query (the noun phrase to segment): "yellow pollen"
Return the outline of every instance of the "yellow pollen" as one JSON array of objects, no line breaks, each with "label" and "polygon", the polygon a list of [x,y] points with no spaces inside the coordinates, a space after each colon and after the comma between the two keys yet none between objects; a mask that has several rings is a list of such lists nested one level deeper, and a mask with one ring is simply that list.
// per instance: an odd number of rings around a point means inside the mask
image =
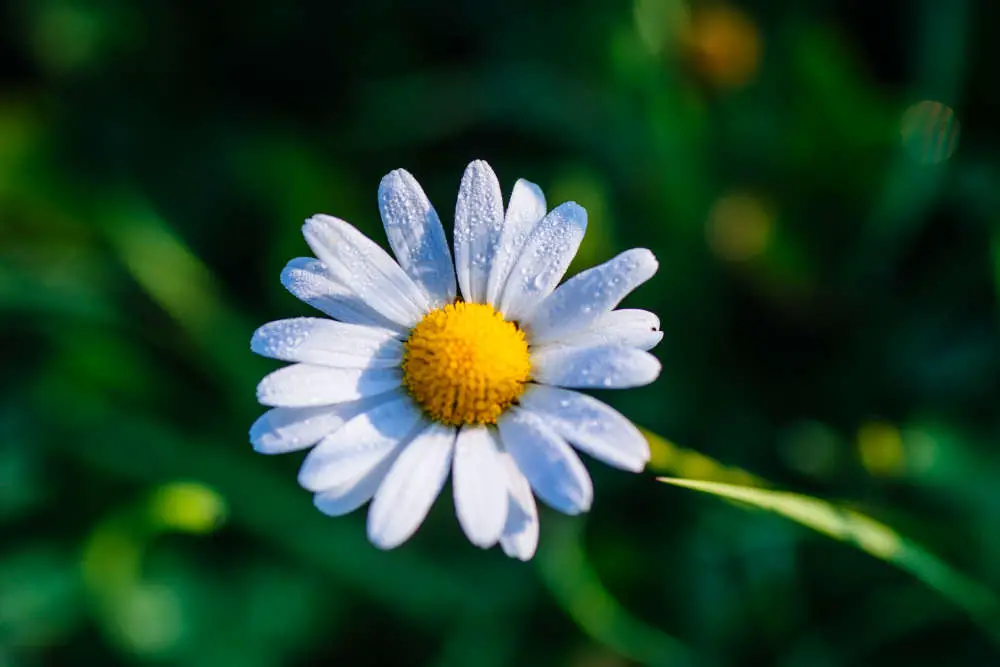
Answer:
[{"label": "yellow pollen", "polygon": [[456,302],[430,312],[415,326],[406,342],[402,366],[404,383],[410,394],[432,419],[455,426],[465,424],[495,424],[500,415],[520,396],[530,375],[530,359],[527,342],[523,332],[488,305]]}]

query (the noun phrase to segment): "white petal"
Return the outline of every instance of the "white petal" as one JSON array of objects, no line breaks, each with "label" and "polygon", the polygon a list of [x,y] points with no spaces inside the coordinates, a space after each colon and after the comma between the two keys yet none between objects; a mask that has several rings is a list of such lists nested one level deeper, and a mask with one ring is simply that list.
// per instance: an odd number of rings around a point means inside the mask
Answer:
[{"label": "white petal", "polygon": [[593,497],[593,489],[590,477],[579,458],[565,440],[549,427],[538,416],[516,407],[508,410],[499,420],[498,427],[505,450],[511,454],[537,496],[558,511],[571,515],[587,511],[591,505]]},{"label": "white petal", "polygon": [[535,225],[542,220],[546,212],[546,201],[541,188],[535,184],[520,178],[515,184],[509,201],[506,215],[498,247],[489,276],[485,302],[496,307],[511,270]]},{"label": "white petal", "polygon": [[509,502],[507,520],[499,542],[506,555],[525,561],[530,560],[536,551],[539,535],[539,524],[536,503],[529,484],[509,453],[504,452],[500,455],[508,477],[508,498]]},{"label": "white petal", "polygon": [[317,492],[336,487],[364,474],[386,458],[398,447],[416,432],[422,422],[421,412],[409,398],[400,392],[399,398],[378,405],[354,417],[333,433],[322,440],[306,457],[300,469],[298,479],[300,485],[309,491]]},{"label": "white petal", "polygon": [[391,549],[406,541],[419,527],[442,488],[448,476],[456,434],[456,428],[436,423],[429,426],[404,448],[379,487],[368,513],[368,537],[375,546],[382,549]]},{"label": "white petal", "polygon": [[485,426],[465,426],[459,432],[456,440],[452,480],[456,513],[460,523],[470,541],[477,546],[487,548],[495,544],[499,538],[506,522],[508,506],[507,474],[500,459],[495,435]]},{"label": "white petal", "polygon": [[[663,338],[663,332],[659,330],[660,324],[659,318],[649,311],[634,309],[619,309],[601,315],[585,329],[560,338],[549,344],[553,346],[574,347],[621,346],[637,348],[648,351],[657,345]],[[534,349],[539,352],[549,346],[545,345]]]},{"label": "white petal", "polygon": [[384,459],[375,463],[372,467],[361,471],[356,476],[345,482],[314,495],[314,504],[319,511],[330,516],[340,516],[350,513],[371,499],[381,484],[387,472],[395,460],[401,448],[397,447]]},{"label": "white petal", "polygon": [[623,252],[609,261],[582,272],[570,279],[539,304],[536,310],[522,323],[533,344],[543,344],[588,327],[595,319],[616,307],[630,292],[653,276],[659,265],[650,250],[637,248]]},{"label": "white petal", "polygon": [[355,401],[330,405],[302,408],[274,408],[266,412],[254,422],[250,430],[250,439],[255,451],[265,454],[280,454],[310,447],[324,437],[335,431],[355,415],[388,398],[389,393]]},{"label": "white petal", "polygon": [[541,383],[572,388],[625,388],[641,386],[651,383],[658,376],[661,367],[659,361],[647,352],[633,348],[621,347],[575,347],[549,346],[532,352],[532,375],[534,380]]},{"label": "white petal", "polygon": [[332,277],[347,287],[378,312],[398,324],[407,327],[415,325],[430,308],[426,297],[387,252],[347,222],[327,215],[316,215],[306,221],[303,230],[305,239]]},{"label": "white petal", "polygon": [[319,318],[295,318],[271,322],[259,328],[251,339],[251,351],[266,357],[293,362],[299,362],[343,368],[386,368],[400,366],[403,355],[403,343],[396,338],[396,333],[386,329],[350,324]]},{"label": "white petal", "polygon": [[500,237],[504,217],[502,195],[496,175],[485,161],[478,160],[469,164],[464,173],[461,183],[456,206],[454,235],[455,263],[459,286],[466,302],[485,303],[489,274]]},{"label": "white petal", "polygon": [[509,320],[520,320],[530,316],[538,304],[552,292],[561,279],[577,251],[585,233],[587,218],[586,211],[576,203],[566,202],[547,214],[532,230],[510,274],[501,296],[498,308]]},{"label": "white petal", "polygon": [[321,261],[311,258],[296,258],[288,262],[281,274],[281,284],[292,294],[301,300],[331,317],[342,322],[388,328],[403,333],[407,332],[406,328],[381,315],[348,288],[330,277]]},{"label": "white petal", "polygon": [[416,179],[406,170],[398,169],[383,177],[379,187],[379,207],[388,240],[402,269],[421,288],[432,307],[439,307],[454,301],[456,293],[456,280],[450,252],[439,217]]},{"label": "white petal", "polygon": [[626,418],[611,407],[592,397],[574,391],[541,385],[530,385],[518,400],[522,408],[542,418],[546,424],[577,448],[612,466],[635,472],[640,472],[651,457],[648,442],[638,429]]},{"label": "white petal", "polygon": [[379,394],[398,387],[402,384],[402,371],[396,368],[356,369],[333,368],[308,364],[295,364],[277,370],[266,376],[257,386],[257,399],[262,405],[278,407],[306,407],[345,402]]}]

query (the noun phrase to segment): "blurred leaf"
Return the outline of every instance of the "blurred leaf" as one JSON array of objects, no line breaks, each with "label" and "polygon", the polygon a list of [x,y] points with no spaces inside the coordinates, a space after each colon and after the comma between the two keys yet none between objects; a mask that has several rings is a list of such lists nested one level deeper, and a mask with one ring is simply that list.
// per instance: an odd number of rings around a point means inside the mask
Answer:
[{"label": "blurred leaf", "polygon": [[670,635],[647,624],[629,613],[604,586],[588,562],[582,541],[585,522],[579,518],[567,520],[551,520],[547,522],[544,540],[537,556],[539,572],[544,582],[558,602],[581,628],[597,641],[611,648],[621,655],[642,664],[678,667],[697,664],[687,647]]},{"label": "blurred leaf", "polygon": [[72,553],[55,545],[34,545],[0,557],[0,646],[24,647],[43,646],[62,641],[74,630],[81,617],[82,601],[80,582]]},{"label": "blurred leaf", "polygon": [[707,493],[776,513],[835,539],[852,545],[875,557],[890,563],[908,572],[968,612],[972,619],[984,629],[993,641],[1000,645],[1000,602],[993,592],[955,570],[919,545],[901,536],[887,526],[855,511],[840,508],[828,502],[800,494],[710,482],[670,478],[659,478],[662,482]]},{"label": "blurred leaf", "polygon": [[0,524],[20,518],[33,510],[39,509],[49,498],[50,487],[44,475],[44,465],[39,450],[30,446],[30,435],[34,429],[14,410],[5,408],[0,411]]}]

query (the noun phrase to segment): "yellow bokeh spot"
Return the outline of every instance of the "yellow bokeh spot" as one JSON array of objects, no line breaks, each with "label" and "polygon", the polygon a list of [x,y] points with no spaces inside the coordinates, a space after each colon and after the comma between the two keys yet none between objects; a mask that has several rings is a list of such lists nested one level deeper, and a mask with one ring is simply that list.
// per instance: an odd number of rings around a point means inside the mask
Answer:
[{"label": "yellow bokeh spot", "polygon": [[406,343],[402,366],[405,385],[411,395],[433,420],[451,425],[474,424],[494,424],[502,413],[520,396],[530,376],[530,357],[524,333],[514,324],[507,321],[489,305],[458,302],[430,312],[413,329]]},{"label": "yellow bokeh spot", "polygon": [[226,504],[223,498],[212,489],[202,484],[191,482],[175,482],[161,487],[155,491],[150,504],[150,511],[153,518],[160,526],[174,530],[191,533],[207,533],[218,527],[226,516]]},{"label": "yellow bokeh spot", "polygon": [[756,196],[742,192],[733,192],[719,199],[710,210],[706,227],[706,239],[714,253],[724,260],[732,262],[743,262],[760,255],[767,247],[773,235],[774,216],[768,205]]},{"label": "yellow bokeh spot", "polygon": [[899,429],[893,425],[885,422],[873,421],[862,425],[858,433],[858,448],[862,464],[869,472],[875,475],[888,475],[896,473],[902,469],[904,462],[903,442]]},{"label": "yellow bokeh spot", "polygon": [[690,23],[685,38],[686,50],[694,68],[706,82],[718,88],[729,89],[742,87],[752,81],[758,70],[761,57],[761,40],[755,24],[748,15],[736,7],[721,3],[711,3],[692,11]]}]

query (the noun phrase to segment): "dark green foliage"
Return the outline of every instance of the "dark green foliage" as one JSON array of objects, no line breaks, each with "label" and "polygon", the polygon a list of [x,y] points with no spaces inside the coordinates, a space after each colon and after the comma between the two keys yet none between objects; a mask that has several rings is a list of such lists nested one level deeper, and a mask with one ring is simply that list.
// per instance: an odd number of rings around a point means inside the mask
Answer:
[{"label": "dark green foliage", "polygon": [[569,3],[375,2],[11,0],[0,5],[0,441],[0,666],[157,664],[199,667],[294,665],[616,665],[838,667],[873,665],[976,667],[1000,663],[990,632],[934,590],[878,559],[785,521],[654,481],[654,473],[699,479],[712,474],[702,460],[659,451],[652,471],[635,476],[592,465],[597,501],[588,517],[566,518],[544,509],[539,554],[530,565],[467,544],[445,491],[417,536],[395,552],[381,553],[365,542],[363,511],[337,520],[320,515],[294,480],[301,454],[267,459],[252,452],[246,433],[258,413],[254,385],[274,364],[249,353],[249,336],[260,323],[309,312],[277,282],[285,261],[309,253],[299,233],[302,219],[320,211],[347,219],[382,242],[375,192],[382,174],[404,166],[419,179],[449,227],[461,171],[475,157],[491,162],[507,194],[518,176],[541,184],[553,205],[572,198],[588,208],[591,228],[572,273],[634,245],[653,249],[662,270],[626,302],[661,315],[663,376],[651,387],[602,396],[638,423],[684,446],[803,494],[830,498],[892,526],[987,590],[1000,588],[1000,392],[996,289],[1000,282],[1000,136],[997,131],[995,5],[975,2],[744,2],[738,16],[699,1],[688,33],[680,0]]}]

